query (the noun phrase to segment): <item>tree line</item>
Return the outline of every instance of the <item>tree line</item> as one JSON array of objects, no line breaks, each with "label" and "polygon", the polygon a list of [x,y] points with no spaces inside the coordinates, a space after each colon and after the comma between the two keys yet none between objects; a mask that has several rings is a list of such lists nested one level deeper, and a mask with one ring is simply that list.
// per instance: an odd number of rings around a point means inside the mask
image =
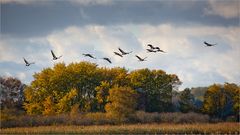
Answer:
[{"label": "tree line", "polygon": [[[31,115],[35,114],[52,115],[71,112],[106,112],[113,117],[120,116],[119,118],[124,118],[131,114],[136,110],[141,110],[147,112],[176,112],[180,111],[185,113],[190,112],[206,113],[213,117],[224,119],[230,115],[234,115],[239,121],[240,99],[240,87],[234,83],[214,84],[206,88],[206,92],[204,92],[203,100],[198,99],[194,94],[191,89],[187,88],[183,91],[177,91],[178,87],[182,84],[177,75],[173,74],[168,74],[162,70],[138,69],[139,70],[129,71],[124,68],[117,67],[113,68],[109,68],[99,67],[95,64],[87,62],[81,62],[79,63],[72,63],[68,65],[61,63],[56,64],[53,68],[44,68],[41,72],[33,74],[34,80],[27,86],[22,84],[18,79],[12,78],[0,78],[1,87],[1,109],[6,108],[16,107],[24,110]],[[4,94],[9,96],[3,96]]]}]

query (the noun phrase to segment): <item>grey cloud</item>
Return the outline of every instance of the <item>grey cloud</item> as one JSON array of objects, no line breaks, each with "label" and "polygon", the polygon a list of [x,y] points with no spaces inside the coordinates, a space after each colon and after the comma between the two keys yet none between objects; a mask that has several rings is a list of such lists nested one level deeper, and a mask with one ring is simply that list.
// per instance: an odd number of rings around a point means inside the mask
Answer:
[{"label": "grey cloud", "polygon": [[225,19],[220,17],[211,17],[203,15],[203,9],[208,6],[206,1],[187,2],[189,1],[170,2],[164,1],[116,1],[112,4],[97,4],[89,6],[83,6],[80,4],[73,4],[69,2],[63,1],[59,2],[55,2],[51,4],[40,5],[36,4],[30,5],[8,4],[2,5],[1,12],[2,12],[1,17],[1,32],[4,34],[8,34],[18,36],[42,36],[47,34],[52,31],[65,28],[66,27],[72,25],[82,26],[87,25],[113,25],[136,24],[143,24],[158,25],[164,23],[169,23],[175,25],[183,25],[181,26],[197,24],[217,26],[235,26],[240,24],[238,18],[229,19]]}]

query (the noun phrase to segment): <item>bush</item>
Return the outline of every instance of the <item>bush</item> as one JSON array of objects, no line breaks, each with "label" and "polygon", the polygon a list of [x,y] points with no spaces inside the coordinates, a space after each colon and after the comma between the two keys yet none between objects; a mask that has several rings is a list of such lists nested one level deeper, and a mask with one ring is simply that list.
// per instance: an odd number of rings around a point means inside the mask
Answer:
[{"label": "bush", "polygon": [[228,116],[226,119],[227,122],[237,122],[237,118],[234,116]]},{"label": "bush", "polygon": [[19,110],[18,110],[14,108],[10,109],[4,108],[6,109],[0,110],[0,115],[1,113],[0,117],[1,121],[3,120],[7,120],[16,119],[18,116],[26,114],[24,113],[26,112]]},{"label": "bush", "polygon": [[6,120],[1,120],[1,128],[12,127],[26,127],[39,126],[60,125],[86,125],[84,126],[91,125],[104,125],[108,124],[113,125],[113,124],[136,123],[205,123],[209,122],[209,118],[208,115],[204,115],[195,113],[149,113],[141,111],[139,111],[134,114],[130,115],[126,121],[120,123],[119,121],[114,118],[107,117],[107,114],[98,112],[96,113],[91,113],[81,114],[79,113],[75,115],[65,114],[51,116],[35,115],[32,116],[26,115],[21,116]]},{"label": "bush", "polygon": [[208,115],[204,115],[191,112],[186,114],[181,113],[178,117],[177,116],[174,122],[175,123],[205,123],[209,122],[209,117]]},{"label": "bush", "polygon": [[60,125],[99,125],[110,124],[114,124],[117,122],[112,119],[109,119],[106,115],[105,113],[89,113],[85,114],[81,114],[73,115],[65,114],[48,116],[40,115],[34,115],[28,116],[30,115],[25,115],[17,117],[15,117],[11,119],[3,120],[1,118],[1,128],[12,127],[24,127],[41,126]]},{"label": "bush", "polygon": [[209,117],[208,115],[204,115],[195,113],[190,112],[192,113],[149,113],[141,111],[138,111],[135,116],[137,121],[137,122],[144,123],[205,123],[209,122]]},{"label": "bush", "polygon": [[110,119],[110,118],[106,116],[106,113],[102,113],[98,112],[96,113],[88,113],[85,115],[85,119],[86,118],[92,121],[92,124],[97,125],[109,124],[113,124],[116,122],[112,119]]},{"label": "bush", "polygon": [[150,113],[142,111],[138,111],[137,113],[136,111],[136,116],[135,114],[137,122],[143,123],[147,123],[160,122],[161,118],[160,119],[160,114],[155,112],[156,113]]}]

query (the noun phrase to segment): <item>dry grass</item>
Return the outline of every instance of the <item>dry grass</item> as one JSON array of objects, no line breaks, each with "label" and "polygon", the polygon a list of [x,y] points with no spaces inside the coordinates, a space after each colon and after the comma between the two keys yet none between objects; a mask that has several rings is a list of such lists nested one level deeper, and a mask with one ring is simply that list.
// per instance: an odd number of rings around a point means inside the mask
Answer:
[{"label": "dry grass", "polygon": [[238,123],[225,123],[209,124],[205,124],[201,123],[203,124],[143,124],[121,125],[105,125],[83,126],[44,126],[36,127],[14,128],[9,128],[1,129],[0,135],[1,134],[48,134],[52,133],[57,134],[62,134],[64,133],[68,134],[72,133],[83,134],[147,134],[164,134],[172,133],[179,134],[188,133],[197,134],[201,133],[204,134],[211,134],[209,133],[218,134],[240,134],[240,124]]}]

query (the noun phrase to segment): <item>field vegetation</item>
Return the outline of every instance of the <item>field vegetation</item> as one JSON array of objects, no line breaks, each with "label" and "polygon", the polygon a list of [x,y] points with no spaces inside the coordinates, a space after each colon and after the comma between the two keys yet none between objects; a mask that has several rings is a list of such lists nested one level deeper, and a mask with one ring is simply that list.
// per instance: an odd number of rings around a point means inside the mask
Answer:
[{"label": "field vegetation", "polygon": [[131,125],[133,124],[123,125],[105,125],[83,126],[41,126],[37,127],[9,128],[3,129],[1,130],[1,134],[74,134],[108,134],[169,134],[222,134],[239,134],[240,132],[239,124],[237,123],[218,123],[216,124],[137,124]]}]

